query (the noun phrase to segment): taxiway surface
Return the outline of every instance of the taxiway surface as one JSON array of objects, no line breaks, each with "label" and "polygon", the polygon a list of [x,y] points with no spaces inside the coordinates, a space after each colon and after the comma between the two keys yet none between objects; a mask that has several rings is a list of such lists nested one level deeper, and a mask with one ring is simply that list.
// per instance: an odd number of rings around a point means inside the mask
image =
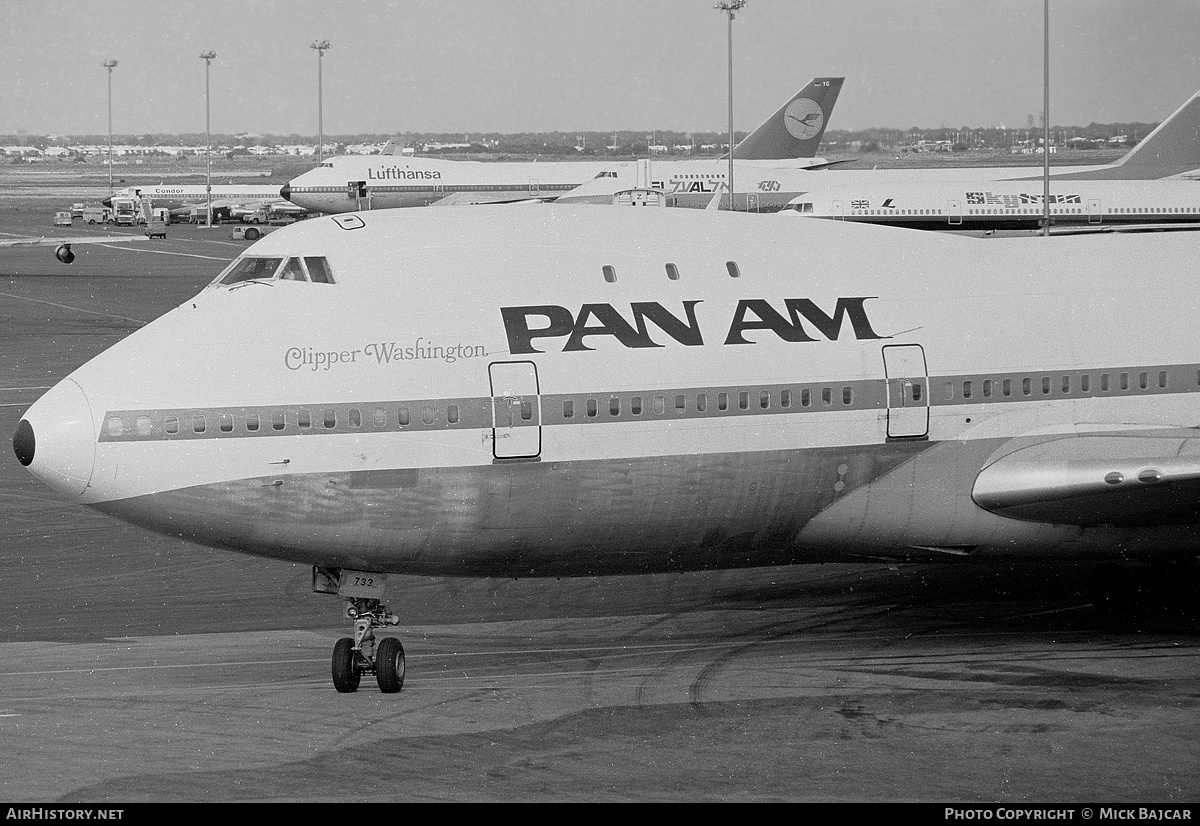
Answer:
[{"label": "taxiway surface", "polygon": [[[558,580],[459,580],[392,577],[388,605],[403,618],[398,634],[408,653],[408,677],[401,695],[381,695],[367,677],[357,694],[336,694],[329,677],[332,643],[350,630],[336,598],[311,594],[308,568],[202,548],[150,534],[65,502],[21,468],[5,443],[0,460],[0,557],[6,574],[0,611],[0,798],[25,801],[889,801],[1186,803],[1200,800],[1200,627],[1185,619],[1150,628],[1104,626],[1081,593],[1087,565],[812,566],[684,575]],[[243,246],[222,229],[172,226],[167,239],[123,248],[80,247],[75,265],[60,265],[49,249],[0,250],[0,434],[11,435],[23,411],[41,392],[99,351],[199,291]],[[0,208],[0,231],[40,234],[53,210]]]}]

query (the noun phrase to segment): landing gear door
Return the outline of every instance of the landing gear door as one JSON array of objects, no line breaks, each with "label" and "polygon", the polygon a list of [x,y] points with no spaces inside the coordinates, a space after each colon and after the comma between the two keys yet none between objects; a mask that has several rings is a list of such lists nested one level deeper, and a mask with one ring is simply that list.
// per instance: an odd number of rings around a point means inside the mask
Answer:
[{"label": "landing gear door", "polygon": [[887,426],[887,438],[913,439],[928,437],[929,399],[927,370],[922,347],[916,344],[901,345],[887,345],[883,347],[883,355],[887,392],[888,421]]},{"label": "landing gear door", "polygon": [[532,460],[539,458],[541,446],[540,395],[535,363],[528,361],[492,363],[489,367],[493,414],[493,455],[496,460]]}]

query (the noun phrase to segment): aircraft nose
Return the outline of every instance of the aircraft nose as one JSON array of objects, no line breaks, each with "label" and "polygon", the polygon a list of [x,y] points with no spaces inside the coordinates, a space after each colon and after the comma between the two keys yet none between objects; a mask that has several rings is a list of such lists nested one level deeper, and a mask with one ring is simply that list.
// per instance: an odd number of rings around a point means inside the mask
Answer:
[{"label": "aircraft nose", "polygon": [[290,200],[291,189],[290,184],[286,183],[280,188],[279,196],[286,200]]},{"label": "aircraft nose", "polygon": [[45,484],[72,498],[80,497],[90,481],[95,457],[95,438],[91,410],[84,392],[74,380],[66,379],[51,389],[29,408],[20,422],[13,438],[13,449],[20,463]]},{"label": "aircraft nose", "polygon": [[111,196],[106,198],[102,199],[101,203],[104,207],[108,208],[112,208],[112,200]]}]

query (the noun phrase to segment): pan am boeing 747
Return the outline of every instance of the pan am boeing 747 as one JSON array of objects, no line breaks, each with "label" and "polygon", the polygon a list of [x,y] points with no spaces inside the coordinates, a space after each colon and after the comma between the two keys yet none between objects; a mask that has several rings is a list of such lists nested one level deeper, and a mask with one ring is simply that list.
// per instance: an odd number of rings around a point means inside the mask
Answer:
[{"label": "pan am boeing 747", "polygon": [[[333,649],[332,680],[345,693],[371,673],[385,693],[401,690],[405,655],[398,638],[373,633],[400,620],[381,601],[386,573],[440,576],[540,576],[621,574],[864,560],[1094,560],[1111,563],[1096,583],[1097,601],[1108,605],[1139,580],[1110,566],[1134,558],[1185,569],[1196,560],[1200,519],[1200,367],[1193,234],[982,240],[823,221],[791,221],[706,211],[553,205],[496,216],[492,210],[392,210],[322,217],[276,231],[245,250],[207,289],[70,373],[26,411],[12,440],[16,456],[36,477],[74,502],[152,530],[220,548],[312,565],[314,590],[343,596],[355,629]],[[1153,278],[1131,279],[1151,262]]]}]

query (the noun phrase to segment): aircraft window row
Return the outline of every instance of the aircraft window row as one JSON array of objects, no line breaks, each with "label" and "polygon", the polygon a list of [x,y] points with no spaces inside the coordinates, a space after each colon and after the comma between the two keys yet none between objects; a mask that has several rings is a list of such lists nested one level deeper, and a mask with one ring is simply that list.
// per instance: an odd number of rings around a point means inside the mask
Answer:
[{"label": "aircraft window row", "polygon": [[319,256],[289,257],[242,256],[238,258],[218,276],[215,282],[226,286],[254,280],[277,280],[310,281],[314,283],[335,283],[327,258]]},{"label": "aircraft window row", "polygon": [[[842,405],[849,406],[855,401],[853,387],[843,386],[839,391],[833,387],[822,387],[819,395],[807,388],[801,389],[798,394],[788,388],[776,392],[768,390],[757,391],[719,392],[713,397],[709,393],[683,394],[656,394],[649,398],[649,409],[655,417],[665,415],[669,407],[675,415],[685,415],[692,409],[699,413],[708,412],[713,402],[717,411],[724,412],[734,409],[739,411],[806,408],[814,407],[818,398],[821,406],[832,407],[839,396]],[[628,396],[628,405],[620,395],[609,396],[607,407],[608,417],[620,417],[626,408],[630,416],[642,416],[647,409],[643,395]],[[583,413],[586,418],[596,419],[602,406],[595,397],[589,397],[583,401]],[[567,398],[562,404],[562,418],[573,420],[576,416],[576,400]]]},{"label": "aircraft window row", "polygon": [[[1064,374],[1059,377],[1043,376],[1038,380],[1025,376],[1018,381],[1011,378],[977,380],[965,379],[960,382],[948,381],[943,382],[943,397],[947,402],[955,399],[957,390],[963,400],[998,398],[1046,396],[1052,395],[1057,388],[1059,395],[1070,395],[1075,392],[1084,393],[1094,393],[1091,374],[1084,373],[1076,375]],[[1151,371],[1121,372],[1115,375],[1107,372],[1098,374],[1098,392],[1105,393],[1115,391],[1169,389],[1170,378],[1168,370],[1160,370],[1155,373]],[[1197,385],[1200,385],[1200,370],[1197,374]]]},{"label": "aircraft window row", "polygon": [[[434,425],[444,413],[447,424],[458,424],[461,419],[460,407],[456,403],[441,407],[424,405],[414,411],[407,407],[391,408],[375,407],[365,412],[354,406],[346,411],[344,422],[352,430],[360,429],[366,424],[381,429],[394,425],[400,427],[411,426],[415,415],[425,425]],[[336,430],[341,420],[336,408],[319,408],[314,418],[313,411],[307,408],[299,408],[289,415],[289,411],[273,411],[267,414],[249,413],[237,416],[245,433],[257,433],[269,429],[276,432],[288,431]],[[194,434],[206,434],[213,425],[220,433],[230,433],[235,431],[235,417],[233,413],[197,413],[188,416],[168,415],[162,419],[162,431],[171,436],[190,430]],[[106,432],[111,438],[127,435],[126,420],[120,416],[111,416],[106,421]],[[149,436],[154,432],[152,417],[142,415],[134,418],[132,435]],[[527,420],[531,419],[532,409],[522,408],[522,416]]]}]

